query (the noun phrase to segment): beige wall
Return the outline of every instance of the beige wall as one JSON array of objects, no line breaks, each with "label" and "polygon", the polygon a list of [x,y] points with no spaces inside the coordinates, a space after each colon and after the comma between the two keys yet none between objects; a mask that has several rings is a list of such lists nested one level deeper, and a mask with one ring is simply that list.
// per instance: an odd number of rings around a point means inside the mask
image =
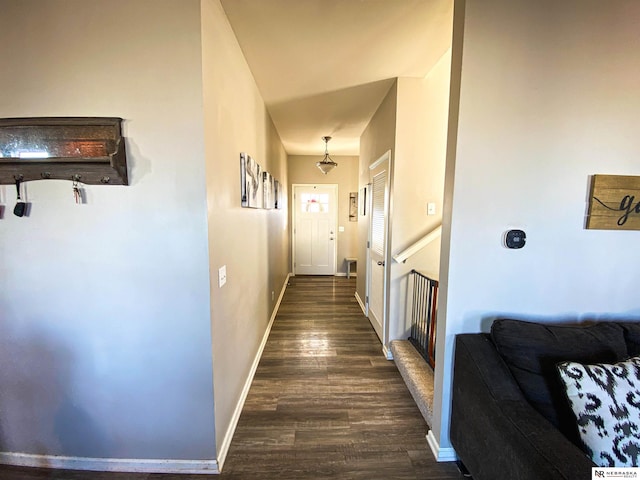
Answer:
[{"label": "beige wall", "polygon": [[[451,56],[448,51],[424,79],[408,78],[399,78],[397,93],[396,149],[394,166],[393,219],[391,236],[392,254],[400,253],[440,225],[442,221],[446,150],[449,87]],[[391,262],[390,282],[389,340],[407,339],[410,327],[410,319],[407,315],[407,288],[410,270],[415,269],[435,279],[439,278],[440,254],[440,239],[437,239],[403,263]],[[427,215],[427,205],[435,202],[436,215]]]},{"label": "beige wall", "polygon": [[[388,151],[391,150],[391,158],[393,163],[396,129],[397,81],[395,81],[363,133],[360,140],[359,181],[359,187],[363,188],[370,182],[369,173],[369,166],[377,160]],[[367,246],[369,231],[370,214],[368,210],[366,216],[359,216],[358,229],[358,263],[360,267],[360,274],[357,279],[356,294],[362,304],[365,304],[366,288],[366,270]]]},{"label": "beige wall", "polygon": [[[286,155],[231,28],[218,0],[207,0],[202,3],[204,121],[211,286],[211,320],[216,429],[216,443],[219,455],[224,454],[231,438],[229,429],[245,384],[274,308],[289,272],[289,243],[286,191],[283,197],[285,208],[277,210],[240,208],[240,151],[249,154],[283,185],[287,185]],[[218,288],[218,268],[226,265],[227,283]]]},{"label": "beige wall", "polygon": [[[448,291],[439,307],[446,315],[446,330],[439,329],[436,375],[436,393],[434,432],[442,450],[450,447],[448,432],[454,338],[457,333],[487,331],[493,318],[505,316],[543,321],[579,321],[587,319],[640,319],[636,287],[640,279],[636,258],[629,249],[640,239],[639,231],[596,231],[583,229],[590,174],[640,175],[640,145],[637,140],[637,116],[640,109],[637,81],[640,76],[639,31],[640,3],[635,0],[616,0],[604,3],[593,0],[540,1],[510,0],[466,0],[466,17],[456,19],[456,39],[464,35],[464,48],[454,48],[455,73],[460,79],[458,130],[448,168],[447,212],[443,240],[450,236],[450,260],[442,265],[441,280]],[[514,227],[527,231],[527,245],[519,251],[502,247],[502,233]]]},{"label": "beige wall", "polygon": [[[344,227],[344,232],[338,232],[337,257],[337,271],[341,274],[346,274],[346,264],[343,260],[347,257],[356,257],[357,251],[357,241],[358,223],[349,221],[349,193],[358,191],[358,156],[331,156],[338,166],[325,176],[317,167],[316,163],[322,160],[324,156],[300,156],[290,155],[288,159],[288,173],[290,198],[292,198],[292,184],[338,184],[338,225]],[[292,207],[289,203],[289,221],[291,222]]]},{"label": "beige wall", "polygon": [[[363,134],[361,141],[360,186],[369,182],[369,165],[378,159],[388,148],[392,151],[390,246],[391,255],[396,254],[407,248],[437,227],[442,221],[447,131],[449,86],[451,54],[447,51],[424,79],[410,78],[398,78]],[[387,266],[389,274],[389,326],[386,341],[407,337],[410,324],[406,314],[408,280],[410,271],[414,268],[437,280],[440,260],[440,241],[436,240],[402,264],[393,261]],[[369,217],[359,223],[359,260],[365,264]],[[365,270],[361,269],[362,274],[358,280],[358,297],[365,300],[366,280]],[[427,216],[427,204],[431,202],[436,204],[436,215]]]}]

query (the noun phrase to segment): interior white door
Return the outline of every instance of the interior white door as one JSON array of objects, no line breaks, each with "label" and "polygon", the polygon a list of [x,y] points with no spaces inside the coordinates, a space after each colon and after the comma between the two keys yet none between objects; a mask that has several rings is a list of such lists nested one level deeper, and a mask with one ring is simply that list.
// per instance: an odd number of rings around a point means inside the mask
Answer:
[{"label": "interior white door", "polygon": [[389,152],[371,166],[371,192],[372,202],[371,206],[369,262],[368,274],[369,278],[369,319],[380,339],[384,343],[384,335],[386,316],[387,262],[388,221],[389,201],[389,179],[388,174]]},{"label": "interior white door", "polygon": [[337,212],[337,185],[294,185],[294,234],[294,275],[334,275],[336,271],[336,260],[337,230],[336,226]]}]

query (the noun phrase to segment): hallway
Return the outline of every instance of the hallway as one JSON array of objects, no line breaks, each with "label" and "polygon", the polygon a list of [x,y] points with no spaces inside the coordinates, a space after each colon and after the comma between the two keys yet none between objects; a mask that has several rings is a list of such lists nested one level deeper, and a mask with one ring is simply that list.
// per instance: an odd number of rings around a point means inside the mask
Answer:
[{"label": "hallway", "polygon": [[[455,465],[435,462],[425,439],[428,429],[394,364],[384,358],[378,338],[354,297],[355,280],[342,277],[299,277],[291,277],[244,407],[221,475],[212,477],[227,480],[298,480],[331,478],[351,480],[404,479],[450,480],[463,478]],[[103,473],[20,468],[0,466],[0,479],[23,480],[48,479],[75,480],[192,480],[206,478],[201,475]]]},{"label": "hallway", "polygon": [[379,340],[354,298],[355,280],[341,277],[297,277],[291,278],[254,379],[223,469],[222,479],[307,479],[330,478],[353,479],[436,479],[445,480],[462,478],[455,465],[435,462],[425,439],[428,429],[394,364],[384,358]]}]

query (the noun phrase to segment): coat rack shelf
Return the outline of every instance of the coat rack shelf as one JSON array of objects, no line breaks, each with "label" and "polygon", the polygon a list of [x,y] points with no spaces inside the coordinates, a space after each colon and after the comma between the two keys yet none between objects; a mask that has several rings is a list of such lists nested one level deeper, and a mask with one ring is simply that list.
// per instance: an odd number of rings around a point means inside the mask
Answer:
[{"label": "coat rack shelf", "polygon": [[13,184],[17,182],[48,179],[60,179],[80,182],[86,184],[128,185],[127,163],[124,140],[121,127],[122,119],[115,117],[42,117],[38,118],[14,118],[0,119],[0,184]]}]

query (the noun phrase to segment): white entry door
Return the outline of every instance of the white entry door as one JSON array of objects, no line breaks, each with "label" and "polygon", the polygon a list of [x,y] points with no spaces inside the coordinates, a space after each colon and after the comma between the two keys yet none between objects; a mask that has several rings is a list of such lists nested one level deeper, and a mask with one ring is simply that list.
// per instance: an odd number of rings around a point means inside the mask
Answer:
[{"label": "white entry door", "polygon": [[388,223],[389,201],[389,168],[390,152],[388,152],[370,166],[371,192],[370,241],[368,278],[369,276],[369,302],[368,315],[371,323],[384,346],[385,343],[387,297],[388,259]]},{"label": "white entry door", "polygon": [[293,208],[294,224],[293,237],[294,253],[293,257],[294,265],[294,275],[335,275],[336,271],[337,225],[337,185],[294,185]]}]

